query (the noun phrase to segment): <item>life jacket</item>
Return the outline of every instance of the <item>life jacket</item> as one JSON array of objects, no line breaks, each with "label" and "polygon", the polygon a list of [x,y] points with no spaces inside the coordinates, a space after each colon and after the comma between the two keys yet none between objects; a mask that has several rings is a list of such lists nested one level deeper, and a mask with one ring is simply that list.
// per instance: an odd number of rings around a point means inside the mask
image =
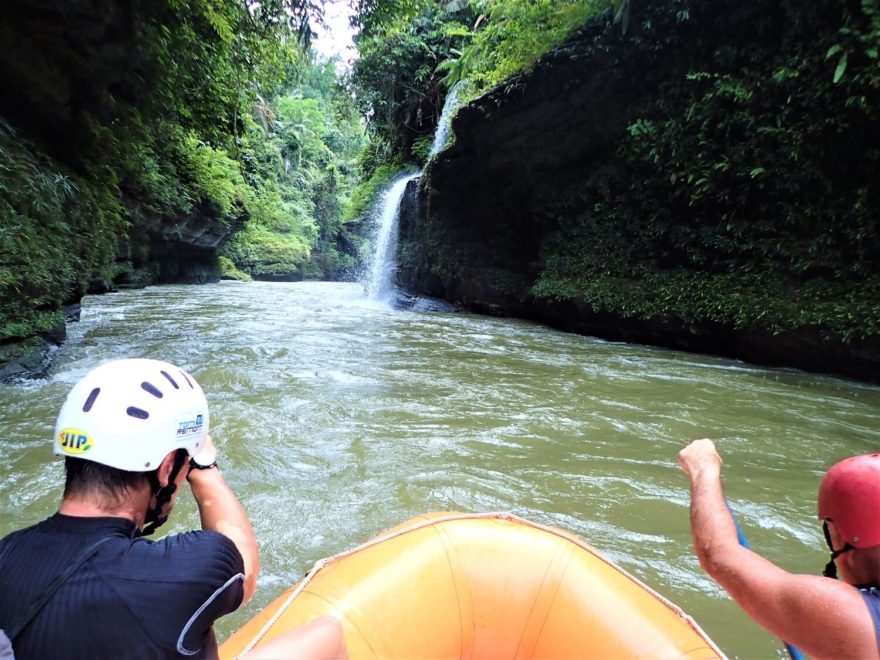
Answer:
[{"label": "life jacket", "polygon": [[878,648],[880,651],[880,588],[876,587],[869,587],[867,588],[860,588],[860,592],[867,605],[873,620]]}]

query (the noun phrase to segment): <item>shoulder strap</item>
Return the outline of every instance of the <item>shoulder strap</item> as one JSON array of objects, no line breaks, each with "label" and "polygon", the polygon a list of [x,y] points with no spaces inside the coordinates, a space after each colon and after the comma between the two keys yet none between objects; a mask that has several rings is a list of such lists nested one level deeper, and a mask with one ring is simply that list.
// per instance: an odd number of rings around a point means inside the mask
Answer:
[{"label": "shoulder strap", "polygon": [[873,587],[859,590],[871,614],[875,629],[875,636],[880,650],[880,590]]},{"label": "shoulder strap", "polygon": [[12,642],[43,608],[54,594],[71,576],[77,570],[90,558],[96,553],[100,546],[114,538],[113,536],[106,536],[88,547],[69,565],[65,571],[54,579],[42,593],[5,632],[8,637]]}]

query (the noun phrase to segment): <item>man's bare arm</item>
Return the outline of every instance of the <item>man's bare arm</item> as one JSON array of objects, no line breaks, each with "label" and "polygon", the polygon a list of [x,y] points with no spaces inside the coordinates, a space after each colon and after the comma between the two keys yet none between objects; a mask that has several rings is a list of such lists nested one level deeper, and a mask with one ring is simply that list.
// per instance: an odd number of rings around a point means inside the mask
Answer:
[{"label": "man's bare arm", "polygon": [[679,454],[679,462],[690,478],[691,494],[691,525],[694,547],[702,568],[721,585],[752,619],[771,632],[815,658],[865,658],[878,656],[871,616],[857,589],[842,582],[820,577],[789,573],[757,554],[739,545],[735,524],[727,507],[721,484],[721,460],[710,440],[697,440]]},{"label": "man's bare arm", "polygon": [[194,497],[198,506],[203,529],[219,532],[231,539],[243,558],[245,573],[243,604],[251,598],[256,589],[256,581],[260,569],[259,554],[254,530],[240,502],[226,483],[217,467],[207,469],[191,469],[187,477]]}]

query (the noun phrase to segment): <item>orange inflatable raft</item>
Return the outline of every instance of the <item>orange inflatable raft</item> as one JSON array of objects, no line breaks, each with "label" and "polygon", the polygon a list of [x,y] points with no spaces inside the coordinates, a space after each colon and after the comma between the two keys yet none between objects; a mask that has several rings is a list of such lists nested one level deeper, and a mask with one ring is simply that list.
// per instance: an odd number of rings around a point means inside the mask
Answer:
[{"label": "orange inflatable raft", "polygon": [[318,562],[302,581],[276,599],[221,646],[220,658],[233,658],[317,616],[330,613],[342,623],[350,658],[687,658],[692,660],[725,657],[694,621],[673,604],[605,558],[578,537],[559,529],[540,525],[506,514],[434,514],[416,517],[354,549]]}]

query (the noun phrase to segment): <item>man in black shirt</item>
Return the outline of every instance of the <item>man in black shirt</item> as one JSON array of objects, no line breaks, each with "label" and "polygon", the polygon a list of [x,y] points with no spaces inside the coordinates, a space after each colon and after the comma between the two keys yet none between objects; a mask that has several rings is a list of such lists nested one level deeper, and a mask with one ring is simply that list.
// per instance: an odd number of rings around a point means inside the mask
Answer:
[{"label": "man in black shirt", "polygon": [[[63,501],[57,514],[34,526],[11,534],[0,541],[0,627],[9,635],[17,658],[149,658],[217,656],[212,622],[246,602],[253,595],[260,564],[254,531],[240,503],[225,482],[215,462],[215,450],[208,434],[208,410],[205,396],[193,377],[177,366],[154,360],[130,359],[111,362],[94,369],[73,388],[59,414],[55,432],[55,453],[66,457],[66,479]],[[165,521],[186,479],[200,511],[202,529],[153,541],[144,538]]]}]

